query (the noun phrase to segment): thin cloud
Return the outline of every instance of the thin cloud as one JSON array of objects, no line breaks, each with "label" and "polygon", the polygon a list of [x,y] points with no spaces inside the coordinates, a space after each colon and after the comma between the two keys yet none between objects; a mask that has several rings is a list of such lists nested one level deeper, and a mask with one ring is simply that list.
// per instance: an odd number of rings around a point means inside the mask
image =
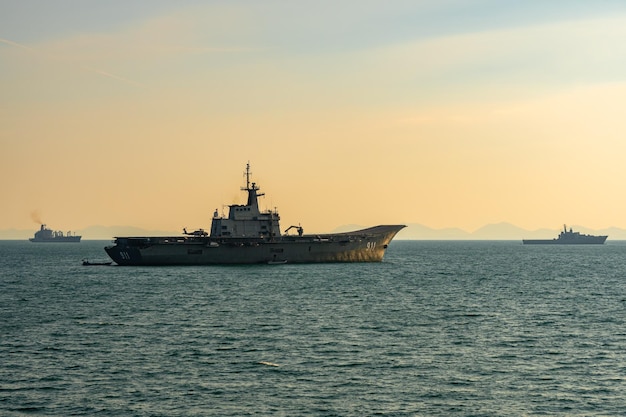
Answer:
[{"label": "thin cloud", "polygon": [[83,66],[85,67],[81,67],[86,70],[99,75],[126,83],[138,87],[143,88],[147,88],[147,86],[143,84],[123,77],[113,74],[97,69],[89,67]]},{"label": "thin cloud", "polygon": [[[141,88],[147,88],[144,84],[107,72],[99,69],[86,66],[82,66],[81,68],[87,71],[107,78],[112,79]],[[4,38],[0,38],[0,42],[14,47],[23,49],[47,58],[48,59],[53,59],[59,61],[64,61],[61,59],[47,54],[25,45]]]},{"label": "thin cloud", "polygon": [[179,50],[192,53],[214,53],[247,52],[264,51],[269,48],[263,48],[241,47],[180,47]]},{"label": "thin cloud", "polygon": [[27,46],[21,44],[16,42],[11,41],[6,39],[0,38],[0,42],[12,46],[20,48],[34,52],[36,52],[36,50]]}]

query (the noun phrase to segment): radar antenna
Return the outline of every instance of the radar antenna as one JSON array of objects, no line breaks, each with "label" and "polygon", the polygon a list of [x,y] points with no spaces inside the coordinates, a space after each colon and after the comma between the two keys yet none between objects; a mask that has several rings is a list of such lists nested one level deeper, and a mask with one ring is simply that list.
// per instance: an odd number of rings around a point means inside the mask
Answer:
[{"label": "radar antenna", "polygon": [[246,178],[246,186],[245,190],[249,190],[250,188],[250,176],[251,174],[250,169],[250,165],[249,160],[246,166],[246,168],[245,174],[244,174]]},{"label": "radar antenna", "polygon": [[[250,179],[252,174],[250,170],[250,163],[248,162],[246,166],[246,170],[244,174],[244,175],[246,179],[246,188],[242,187],[242,191],[258,190],[260,188],[253,182],[251,183]],[[263,194],[258,194],[261,195]]]},{"label": "radar antenna", "polygon": [[260,189],[255,182],[250,182],[251,173],[250,168],[250,163],[248,162],[246,166],[246,170],[244,174],[246,178],[246,188],[242,187],[241,190],[248,192],[248,199],[247,206],[257,205],[257,197],[264,196],[264,193],[256,193]]}]

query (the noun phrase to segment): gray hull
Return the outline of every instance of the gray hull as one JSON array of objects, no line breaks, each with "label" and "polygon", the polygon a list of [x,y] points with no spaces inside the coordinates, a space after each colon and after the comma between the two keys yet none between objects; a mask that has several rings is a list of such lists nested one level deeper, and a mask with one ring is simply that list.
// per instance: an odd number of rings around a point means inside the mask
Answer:
[{"label": "gray hull", "polygon": [[119,265],[186,265],[306,263],[349,262],[381,262],[390,241],[405,225],[384,225],[352,232],[321,235],[283,236],[272,239],[238,238],[222,238],[191,236],[169,237],[117,237],[114,245],[104,248],[108,255]]},{"label": "gray hull", "polygon": [[81,240],[81,236],[71,236],[69,237],[60,237],[45,239],[47,238],[32,238],[28,239],[32,242],[39,243],[79,243]]},{"label": "gray hull", "polygon": [[560,245],[567,244],[565,245],[586,244],[604,244],[608,236],[588,236],[586,237],[581,237],[574,239],[561,239],[539,240],[534,240],[524,239],[522,244],[545,245]]}]

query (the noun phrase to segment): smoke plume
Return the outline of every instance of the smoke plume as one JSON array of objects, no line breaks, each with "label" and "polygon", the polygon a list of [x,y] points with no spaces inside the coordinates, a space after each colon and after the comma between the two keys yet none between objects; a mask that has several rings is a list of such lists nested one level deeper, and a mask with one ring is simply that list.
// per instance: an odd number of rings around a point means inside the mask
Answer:
[{"label": "smoke plume", "polygon": [[41,217],[39,211],[37,210],[35,210],[31,212],[31,219],[35,222],[41,225],[43,222],[41,221]]}]

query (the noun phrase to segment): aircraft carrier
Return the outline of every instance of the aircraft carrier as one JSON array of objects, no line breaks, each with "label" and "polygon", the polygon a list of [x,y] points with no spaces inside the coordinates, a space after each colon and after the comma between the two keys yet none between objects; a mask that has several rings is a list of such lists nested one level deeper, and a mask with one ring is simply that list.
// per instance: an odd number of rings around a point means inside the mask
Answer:
[{"label": "aircraft carrier", "polygon": [[[105,251],[117,265],[201,265],[224,264],[272,264],[295,263],[356,262],[381,262],[389,243],[405,225],[381,225],[345,233],[317,234],[304,234],[302,226],[291,226],[282,233],[279,224],[280,216],[276,210],[261,211],[258,204],[258,197],[263,196],[258,185],[250,180],[250,164],[245,170],[246,186],[241,189],[247,193],[247,203],[243,205],[230,205],[227,217],[219,216],[217,209],[213,216],[210,233],[201,229],[190,232],[185,231],[179,236],[147,237],[116,237],[113,245],[105,247]],[[294,228],[296,233],[288,234]]]}]

